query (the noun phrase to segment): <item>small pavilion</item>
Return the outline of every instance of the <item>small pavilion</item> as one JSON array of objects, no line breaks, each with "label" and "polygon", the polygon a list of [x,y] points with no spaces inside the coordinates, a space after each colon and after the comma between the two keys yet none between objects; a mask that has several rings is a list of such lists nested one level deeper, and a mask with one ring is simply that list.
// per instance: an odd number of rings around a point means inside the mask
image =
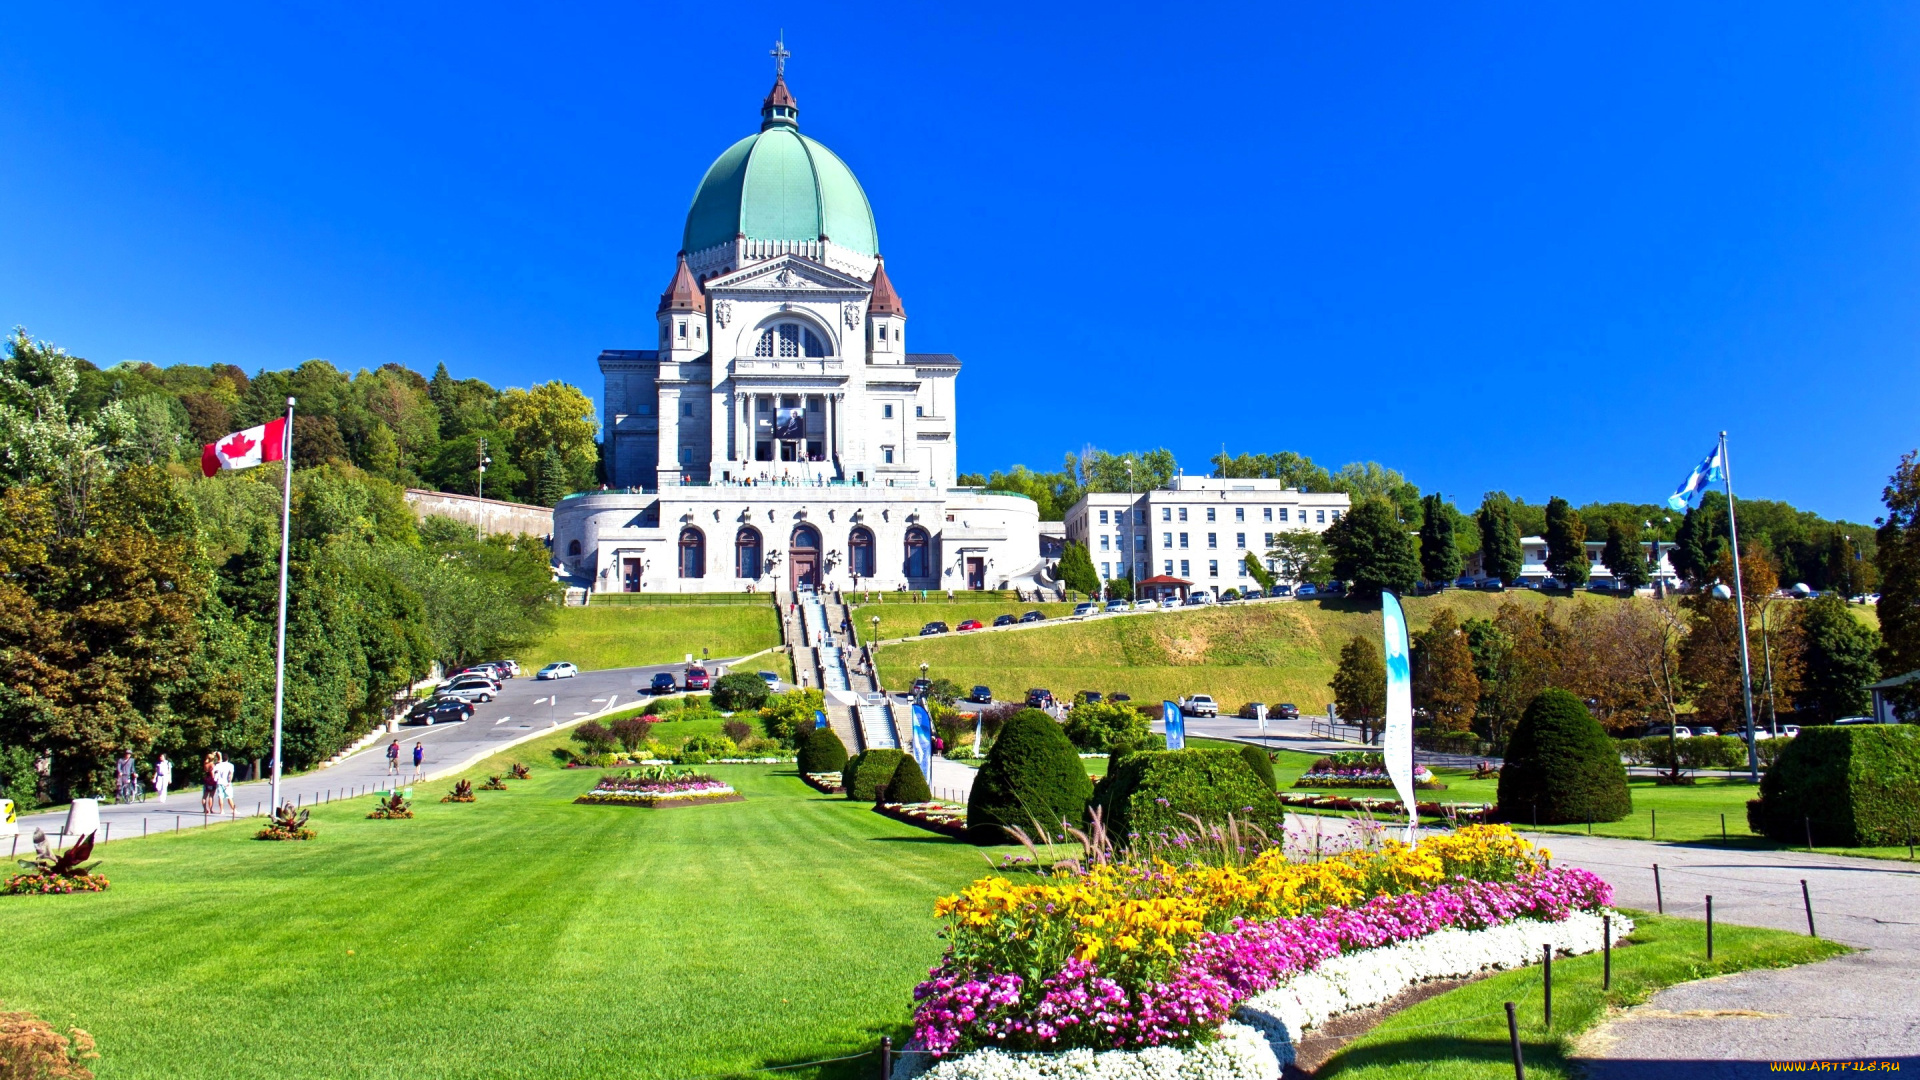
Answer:
[{"label": "small pavilion", "polygon": [[1184,603],[1188,596],[1192,582],[1168,575],[1158,575],[1141,580],[1136,587],[1136,600],[1148,599],[1159,601],[1174,599]]}]

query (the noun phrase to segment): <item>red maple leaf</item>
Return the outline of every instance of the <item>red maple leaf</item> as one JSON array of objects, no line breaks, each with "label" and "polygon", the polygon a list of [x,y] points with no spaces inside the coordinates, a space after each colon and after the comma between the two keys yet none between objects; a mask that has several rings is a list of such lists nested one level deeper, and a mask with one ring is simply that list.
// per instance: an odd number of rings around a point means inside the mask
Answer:
[{"label": "red maple leaf", "polygon": [[254,440],[248,438],[244,432],[234,433],[231,439],[220,448],[224,456],[231,460],[246,456],[256,444]]}]

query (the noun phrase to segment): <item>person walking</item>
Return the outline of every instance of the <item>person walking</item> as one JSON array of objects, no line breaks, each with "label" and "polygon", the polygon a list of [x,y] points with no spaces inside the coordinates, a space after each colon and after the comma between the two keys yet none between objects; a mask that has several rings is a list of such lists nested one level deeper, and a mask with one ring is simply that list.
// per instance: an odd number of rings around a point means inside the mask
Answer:
[{"label": "person walking", "polygon": [[157,802],[164,805],[171,782],[173,769],[172,763],[163,752],[158,757],[153,767],[153,784]]},{"label": "person walking", "polygon": [[137,766],[131,749],[126,749],[116,763],[116,798],[119,803],[126,804],[134,802],[137,794]]},{"label": "person walking", "polygon": [[224,758],[223,754],[216,753],[216,761],[212,770],[215,786],[214,811],[218,812],[223,803],[230,814],[237,815],[237,806],[234,799],[232,786],[236,767]]},{"label": "person walking", "polygon": [[389,776],[397,776],[399,769],[399,749],[397,739],[392,741],[386,751],[389,767]]},{"label": "person walking", "polygon": [[202,781],[202,795],[201,799],[204,812],[210,814],[213,810],[216,787],[213,770],[217,754],[209,753],[203,758]]},{"label": "person walking", "polygon": [[424,757],[424,745],[416,741],[412,751],[413,763],[413,778],[416,782],[420,780],[422,773],[422,768]]}]

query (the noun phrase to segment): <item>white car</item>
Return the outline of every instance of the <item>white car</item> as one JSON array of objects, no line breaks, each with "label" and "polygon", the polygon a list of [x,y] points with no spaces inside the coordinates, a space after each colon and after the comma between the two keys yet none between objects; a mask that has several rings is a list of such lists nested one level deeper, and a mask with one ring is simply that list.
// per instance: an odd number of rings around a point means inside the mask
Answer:
[{"label": "white car", "polygon": [[535,680],[545,680],[576,677],[578,670],[574,664],[567,662],[555,662],[547,665],[539,670],[535,676]]},{"label": "white car", "polygon": [[1100,614],[1100,605],[1089,602],[1085,602],[1077,605],[1074,610],[1073,615],[1076,617],[1084,617]]},{"label": "white car", "polygon": [[1177,704],[1182,715],[1210,718],[1218,716],[1218,706],[1214,699],[1205,694],[1195,694],[1181,699]]}]

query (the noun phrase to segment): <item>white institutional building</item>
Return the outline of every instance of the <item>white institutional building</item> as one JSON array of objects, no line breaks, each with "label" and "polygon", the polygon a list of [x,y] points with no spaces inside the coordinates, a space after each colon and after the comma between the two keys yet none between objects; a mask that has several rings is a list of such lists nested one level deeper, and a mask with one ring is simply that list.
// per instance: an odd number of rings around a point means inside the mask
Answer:
[{"label": "white institutional building", "polygon": [[959,589],[1035,587],[1043,570],[1037,505],[1027,497],[956,488],[956,356],[908,351],[907,313],[881,259],[876,225],[864,191],[844,161],[799,131],[799,110],[781,74],[763,104],[761,130],[726,148],[701,180],[686,218],[682,249],[658,307],[656,348],[605,350],[598,360],[605,379],[607,490],[569,496],[554,509],[554,555],[571,584],[596,592],[733,592],[798,588]]},{"label": "white institutional building", "polygon": [[1347,493],[1306,493],[1273,479],[1210,478],[1181,475],[1167,488],[1135,493],[1090,492],[1065,513],[1066,539],[1087,545],[1096,570],[1103,581],[1126,577],[1148,587],[1175,583],[1220,593],[1230,588],[1244,590],[1252,583],[1244,559],[1250,553],[1273,569],[1266,555],[1278,532],[1303,529],[1322,533],[1351,506]]}]

